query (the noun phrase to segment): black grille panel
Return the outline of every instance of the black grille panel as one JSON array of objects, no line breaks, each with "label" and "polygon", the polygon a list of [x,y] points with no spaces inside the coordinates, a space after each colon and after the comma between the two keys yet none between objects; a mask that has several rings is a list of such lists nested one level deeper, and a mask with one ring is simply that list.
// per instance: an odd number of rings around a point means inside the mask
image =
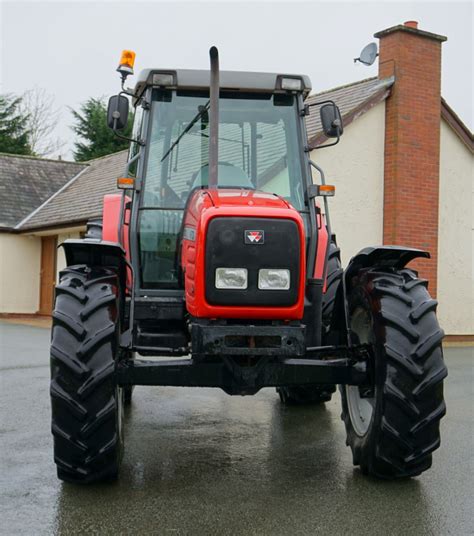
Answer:
[{"label": "black grille panel", "polygon": [[[222,217],[212,219],[208,227],[206,241],[206,299],[208,303],[215,305],[281,306],[291,306],[297,302],[300,271],[300,245],[297,225],[293,220],[272,218],[244,218]],[[248,268],[248,288],[244,290],[215,289],[215,272],[218,267]],[[262,268],[290,269],[290,290],[258,290],[258,270]],[[264,243],[245,243],[245,233],[249,230],[258,230],[264,232]]]}]

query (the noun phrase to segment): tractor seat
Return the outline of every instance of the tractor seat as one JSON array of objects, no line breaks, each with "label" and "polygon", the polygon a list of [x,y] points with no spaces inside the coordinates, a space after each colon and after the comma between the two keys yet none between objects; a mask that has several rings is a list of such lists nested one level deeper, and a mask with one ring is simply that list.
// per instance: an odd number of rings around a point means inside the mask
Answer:
[{"label": "tractor seat", "polygon": [[[218,186],[225,187],[249,188],[254,189],[254,186],[251,182],[247,174],[241,168],[226,162],[219,162],[218,167]],[[197,171],[193,177],[192,188],[204,186],[208,186],[209,172],[209,165],[207,164]]]}]

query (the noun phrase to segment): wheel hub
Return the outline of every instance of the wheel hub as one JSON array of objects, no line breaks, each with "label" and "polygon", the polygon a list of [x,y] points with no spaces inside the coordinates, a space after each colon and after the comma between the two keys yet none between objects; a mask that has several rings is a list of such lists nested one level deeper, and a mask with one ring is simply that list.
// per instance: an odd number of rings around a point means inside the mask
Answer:
[{"label": "wheel hub", "polygon": [[[370,426],[374,412],[375,404],[375,392],[363,387],[346,385],[346,396],[349,414],[355,433],[361,437],[366,434]],[[372,344],[372,326],[370,317],[368,312],[362,308],[358,308],[354,312],[351,318],[351,330],[358,336],[360,344]]]}]

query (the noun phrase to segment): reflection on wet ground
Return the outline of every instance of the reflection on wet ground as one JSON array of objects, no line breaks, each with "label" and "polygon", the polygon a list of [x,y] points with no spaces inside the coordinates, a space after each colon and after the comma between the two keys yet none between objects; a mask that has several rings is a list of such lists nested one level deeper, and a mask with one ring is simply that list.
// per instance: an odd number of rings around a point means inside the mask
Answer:
[{"label": "reflection on wet ground", "polygon": [[451,534],[460,535],[472,533],[473,519],[469,505],[472,494],[472,348],[448,349],[446,355],[450,372],[447,385],[448,416],[443,423],[443,446],[435,455],[433,469],[417,479],[395,482],[378,481],[364,477],[353,466],[340,417],[339,396],[324,406],[297,408],[282,407],[274,390],[265,390],[254,397],[230,397],[216,389],[135,388],[133,404],[126,414],[126,451],[120,480],[116,483],[81,487],[60,483],[55,476],[49,429],[48,371],[47,349],[49,333],[42,329],[0,324],[1,364],[1,403],[0,532],[6,534],[272,534]]}]

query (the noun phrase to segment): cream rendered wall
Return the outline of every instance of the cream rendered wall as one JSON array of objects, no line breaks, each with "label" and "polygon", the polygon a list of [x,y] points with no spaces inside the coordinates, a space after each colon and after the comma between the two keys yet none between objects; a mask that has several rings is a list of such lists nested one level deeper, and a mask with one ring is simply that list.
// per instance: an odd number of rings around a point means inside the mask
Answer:
[{"label": "cream rendered wall", "polygon": [[37,312],[39,305],[40,271],[41,261],[41,238],[8,233],[0,233],[0,313],[27,313],[32,314]]},{"label": "cream rendered wall", "polygon": [[474,231],[473,209],[474,197],[474,156],[461,141],[446,122],[442,120],[441,125],[439,229],[438,280],[438,317],[441,325],[447,334],[474,334],[473,316],[474,286],[474,268],[473,263]]},{"label": "cream rendered wall", "polygon": [[[59,272],[66,267],[66,261],[63,247],[58,247],[57,251],[56,264],[56,282],[60,281],[59,280]],[[77,232],[64,233],[57,235],[57,242],[58,246],[63,242],[68,239],[75,239],[80,238],[80,234],[78,230]]]},{"label": "cream rendered wall", "polygon": [[[329,209],[332,232],[336,234],[338,244],[341,249],[342,262],[345,267],[351,257],[364,247],[383,244],[383,194],[384,168],[385,102],[381,102],[347,126],[338,145],[324,149],[313,150],[310,158],[324,170],[327,183],[337,186],[335,197],[329,199]],[[313,178],[316,183],[320,182],[319,174],[314,169]]]}]

